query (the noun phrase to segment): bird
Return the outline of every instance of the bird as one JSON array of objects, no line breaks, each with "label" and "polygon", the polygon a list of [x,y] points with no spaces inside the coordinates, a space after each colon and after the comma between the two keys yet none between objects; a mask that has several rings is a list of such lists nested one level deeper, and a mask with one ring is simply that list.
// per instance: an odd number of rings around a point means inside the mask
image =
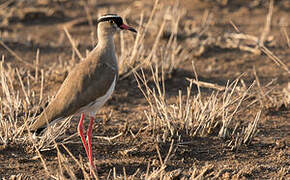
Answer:
[{"label": "bird", "polygon": [[[101,16],[97,20],[97,32],[98,42],[94,49],[88,54],[86,58],[75,66],[68,75],[64,81],[53,99],[43,111],[30,126],[29,130],[38,134],[42,132],[48,125],[75,115],[81,115],[78,125],[78,132],[89,160],[90,170],[95,168],[93,161],[93,156],[91,142],[92,144],[92,132],[95,119],[96,113],[105,103],[111,96],[115,88],[118,77],[118,66],[113,36],[120,30],[127,30],[136,33],[138,32],[134,28],[124,24],[122,17],[116,14],[106,14]],[[87,131],[87,143],[85,137],[83,123],[86,115],[90,117],[89,125]]]}]

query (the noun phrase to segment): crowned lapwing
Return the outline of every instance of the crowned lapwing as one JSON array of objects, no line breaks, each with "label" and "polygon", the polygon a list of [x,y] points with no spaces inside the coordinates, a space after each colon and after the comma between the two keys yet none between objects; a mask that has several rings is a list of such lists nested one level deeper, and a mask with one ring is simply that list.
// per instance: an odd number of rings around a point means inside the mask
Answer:
[{"label": "crowned lapwing", "polygon": [[[113,36],[118,30],[127,30],[137,33],[135,29],[124,24],[122,18],[115,14],[107,14],[102,16],[97,20],[98,28],[98,44],[88,55],[85,59],[75,66],[75,68],[70,72],[57,93],[55,97],[44,110],[30,127],[30,131],[34,131],[39,132],[46,128],[47,124],[51,124],[59,120],[62,120],[73,115],[81,114],[80,120],[78,126],[78,131],[90,163],[91,168],[95,168],[93,161],[91,142],[92,138],[92,129],[95,118],[95,114],[104,104],[112,94],[115,88],[118,77],[118,65],[115,53],[115,48]],[[87,132],[87,144],[84,134],[83,122],[86,114],[91,118]]]}]

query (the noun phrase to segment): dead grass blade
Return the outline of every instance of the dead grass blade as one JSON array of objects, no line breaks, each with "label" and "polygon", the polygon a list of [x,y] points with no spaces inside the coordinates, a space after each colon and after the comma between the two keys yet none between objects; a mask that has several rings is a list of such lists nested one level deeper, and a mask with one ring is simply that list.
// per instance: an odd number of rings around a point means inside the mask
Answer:
[{"label": "dead grass blade", "polygon": [[250,144],[252,141],[254,136],[256,135],[257,131],[257,125],[261,115],[261,109],[257,114],[255,118],[254,122],[250,123],[246,129],[245,130],[245,135],[243,141],[244,144]]},{"label": "dead grass blade", "polygon": [[83,60],[83,57],[77,48],[77,47],[69,32],[68,31],[66,26],[64,26],[63,29],[67,36],[71,44],[73,49],[77,54],[80,60]]},{"label": "dead grass blade", "polygon": [[207,82],[198,81],[193,79],[187,78],[186,79],[192,83],[196,84],[198,86],[207,88],[214,89],[218,91],[222,91],[226,89],[224,88],[226,87],[215,84]]},{"label": "dead grass blade", "polygon": [[[72,117],[69,117],[64,120],[60,122],[60,124],[49,125],[47,128],[39,138],[38,142],[37,143],[37,147],[42,151],[50,150],[55,148],[55,146],[54,142],[57,140],[62,142],[62,144],[64,144],[68,143],[70,139],[66,139],[68,138],[62,136],[66,130],[67,129],[70,127]],[[53,128],[51,127],[52,125],[53,127]],[[67,141],[64,141],[65,140]]]},{"label": "dead grass blade", "polygon": [[23,60],[20,56],[19,56],[11,49],[0,39],[0,43],[10,54],[16,58],[16,60],[17,60],[31,69],[34,69],[34,66],[28,62]]},{"label": "dead grass blade", "polygon": [[263,52],[273,61],[279,66],[283,68],[286,72],[290,73],[288,66],[275,55],[274,53],[264,46],[261,46],[260,48],[262,51]]},{"label": "dead grass blade", "polygon": [[[282,67],[286,72],[290,73],[288,66],[281,60],[271,51],[266,47],[265,48],[264,42],[266,37],[270,31],[271,22],[273,10],[273,0],[271,0],[269,6],[269,10],[264,30],[261,35],[260,39],[254,36],[250,35],[241,34],[239,29],[238,30],[236,25],[231,21],[231,23],[236,30],[240,33],[235,36],[241,36],[245,39],[249,39],[254,41],[257,45],[257,48],[268,56],[274,63],[280,67]],[[255,49],[254,52],[259,54]]]}]

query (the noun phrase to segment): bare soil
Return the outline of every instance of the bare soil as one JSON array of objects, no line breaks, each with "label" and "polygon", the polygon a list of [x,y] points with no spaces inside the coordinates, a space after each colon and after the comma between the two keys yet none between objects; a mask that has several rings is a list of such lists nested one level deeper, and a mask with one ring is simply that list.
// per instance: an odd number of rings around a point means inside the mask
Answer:
[{"label": "bare soil", "polygon": [[[190,177],[193,168],[201,168],[211,166],[205,174],[206,178],[233,179],[290,179],[289,167],[290,163],[289,141],[290,135],[290,107],[284,104],[269,104],[263,109],[258,128],[258,133],[251,144],[247,146],[242,146],[237,150],[231,150],[227,145],[226,140],[218,138],[215,134],[204,137],[183,137],[188,144],[177,145],[165,171],[170,172],[179,169],[183,171],[174,178]],[[93,147],[95,162],[100,179],[106,178],[115,167],[117,175],[126,173],[128,177],[138,171],[145,173],[149,163],[151,170],[160,165],[156,144],[152,138],[152,132],[141,129],[148,124],[143,112],[148,108],[148,104],[139,90],[132,74],[127,78],[119,81],[113,96],[97,115],[99,121],[95,125],[93,134],[97,136],[113,136],[125,131],[122,136],[111,142],[97,138],[93,138]],[[60,26],[81,17],[87,17],[84,7],[76,1],[46,1],[28,1],[16,7],[17,2],[13,1],[5,8],[18,8],[16,13],[5,20],[3,16],[0,32],[0,39],[24,60],[33,63],[35,59],[37,49],[40,50],[40,64],[48,67],[61,61],[72,60],[72,46]],[[256,79],[252,72],[254,66],[262,85],[277,77],[275,93],[279,95],[288,85],[290,75],[264,54],[258,55],[248,52],[235,49],[223,49],[216,47],[210,47],[200,56],[191,56],[195,63],[200,80],[217,84],[225,85],[228,80],[232,80],[242,73],[247,72],[245,79],[247,84]],[[268,10],[269,1],[230,1],[225,4],[220,1],[193,1],[188,0],[180,2],[180,7],[186,9],[187,13],[181,21],[190,20],[200,25],[206,9],[213,15],[213,22],[209,27],[212,36],[218,36],[225,32],[236,32],[230,22],[231,20],[244,33],[259,37],[264,27]],[[40,159],[34,158],[37,152],[31,152],[29,147],[17,144],[10,144],[4,148],[0,150],[0,177],[5,179],[15,175],[22,174],[33,179],[46,178],[45,170]],[[290,51],[285,34],[281,30],[281,23],[283,19],[289,24],[284,28],[290,37],[290,4],[287,0],[275,1],[270,34],[274,39],[273,44],[268,48],[290,68]],[[132,1],[110,0],[112,1],[98,1],[93,5],[89,6],[90,13],[94,16],[102,9],[106,9],[110,12],[120,13],[130,9],[126,20],[133,26],[137,26],[142,7],[136,5],[138,1]],[[174,101],[180,89],[184,92],[188,83],[185,77],[194,78],[190,60],[177,67],[166,81],[166,87],[168,99]],[[78,48],[83,56],[87,49],[92,49],[91,36],[91,27],[87,24],[82,24],[70,31],[72,36],[78,43]],[[44,87],[45,96],[53,96],[63,81],[66,74],[62,72],[47,80]],[[85,152],[78,137],[74,137],[74,143],[65,145],[77,159],[83,158],[83,162],[87,161]],[[41,152],[50,172],[58,167],[57,151],[55,150]],[[0,45],[0,54],[5,56],[5,61],[16,67],[20,67],[24,64],[20,62],[4,48]],[[239,117],[244,120],[253,119],[257,112],[257,108],[252,107]],[[170,142],[158,143],[162,158],[166,156],[170,146]],[[70,158],[71,166],[79,179],[83,178],[82,170]],[[70,135],[76,132],[76,127],[79,117],[74,117],[72,126],[65,134]],[[202,87],[202,92],[205,96],[210,95],[211,90]],[[32,84],[32,88],[39,93],[40,84]],[[191,37],[179,38],[181,45],[186,45],[185,39]],[[128,129],[135,133],[140,131],[138,136],[134,138]],[[61,152],[69,158],[68,153],[60,147]],[[153,6],[154,2],[149,1],[146,6]],[[197,89],[193,88],[193,93],[197,93]],[[174,2],[168,1],[168,6]],[[2,5],[7,1],[0,1]],[[182,29],[179,32],[182,37]],[[120,48],[117,43],[116,48]]]}]

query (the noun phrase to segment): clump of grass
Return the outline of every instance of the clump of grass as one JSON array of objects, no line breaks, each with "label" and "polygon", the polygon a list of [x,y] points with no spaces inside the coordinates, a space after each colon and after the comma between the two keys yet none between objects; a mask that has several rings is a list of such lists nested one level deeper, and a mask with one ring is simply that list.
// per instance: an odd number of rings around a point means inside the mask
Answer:
[{"label": "clump of grass", "polygon": [[[140,16],[139,24],[138,33],[133,44],[131,40],[127,41],[124,39],[131,39],[129,38],[125,38],[122,32],[120,44],[121,52],[119,58],[120,79],[124,79],[140,68],[144,68],[148,69],[153,63],[163,67],[168,75],[169,74],[182,62],[188,59],[189,55],[187,51],[183,49],[177,41],[178,28],[180,19],[184,16],[186,12],[178,6],[178,3],[171,7],[165,6],[164,4],[160,4],[156,1],[151,12],[147,21],[145,22],[143,12]],[[169,35],[167,41],[163,43],[162,36],[167,32]],[[125,46],[132,47],[134,48],[128,50]],[[148,43],[148,39],[153,40]]]},{"label": "clump of grass", "polygon": [[[10,143],[14,143],[18,142],[23,141],[24,135],[23,137],[23,132],[25,128],[23,122],[25,122],[31,114],[29,113],[29,109],[37,103],[35,93],[30,90],[30,79],[28,75],[25,84],[27,85],[25,86],[22,77],[21,79],[21,74],[25,74],[25,71],[13,68],[8,64],[4,69],[4,57],[3,57],[0,65],[1,91],[1,103],[0,126],[0,143],[4,145],[8,145]],[[21,98],[21,93],[24,94],[24,98]],[[14,86],[18,83],[18,87]],[[22,92],[19,91],[22,90]]]},{"label": "clump of grass", "polygon": [[[153,138],[160,137],[163,142],[171,140],[170,139],[180,137],[180,135],[185,134],[192,137],[199,136],[205,136],[213,134],[225,139],[232,139],[237,142],[232,144],[235,148],[243,144],[250,144],[257,131],[257,125],[261,115],[261,111],[258,112],[256,117],[253,121],[249,123],[247,128],[240,127],[238,118],[237,117],[239,113],[243,113],[244,108],[242,107],[255,103],[258,96],[259,91],[254,89],[256,82],[254,81],[248,88],[244,89],[239,86],[242,80],[240,76],[231,83],[227,84],[223,91],[213,91],[209,97],[202,97],[200,87],[197,95],[192,95],[192,80],[189,84],[185,95],[183,96],[180,90],[175,102],[169,103],[166,95],[163,69],[159,70],[159,67],[156,65],[151,68],[153,82],[149,83],[147,76],[142,69],[139,73],[134,72],[140,90],[141,90],[149,105],[149,109],[144,112],[150,128],[153,130]],[[249,101],[250,97],[254,99],[253,101]],[[237,127],[233,127],[235,123]]]},{"label": "clump of grass", "polygon": [[[34,77],[30,72],[22,68],[14,68],[8,63],[4,65],[4,58],[3,56],[0,66],[1,103],[0,126],[0,144],[4,145],[22,143],[22,144],[29,143],[29,139],[26,132],[29,125],[33,120],[41,107],[43,98],[44,71],[41,71],[41,77],[38,77],[37,72]],[[38,141],[38,148],[40,149],[53,140],[59,136],[55,134],[49,137],[47,136],[40,141]],[[34,83],[41,85],[39,96],[38,97],[32,87]]]}]

